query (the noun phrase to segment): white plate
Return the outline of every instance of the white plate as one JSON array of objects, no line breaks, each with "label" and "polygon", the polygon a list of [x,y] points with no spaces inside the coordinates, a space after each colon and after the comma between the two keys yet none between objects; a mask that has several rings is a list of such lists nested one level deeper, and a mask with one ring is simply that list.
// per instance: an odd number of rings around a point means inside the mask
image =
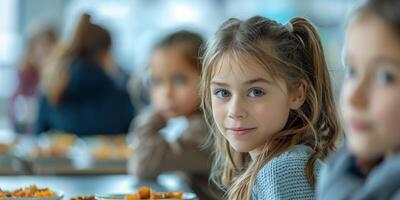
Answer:
[{"label": "white plate", "polygon": [[[124,197],[130,194],[111,194],[109,195],[97,195],[94,197],[98,200],[124,200]],[[184,193],[183,198],[178,200],[198,200],[197,196],[193,193]],[[170,200],[176,200],[174,199],[167,199]],[[165,200],[164,198],[163,200]]]}]

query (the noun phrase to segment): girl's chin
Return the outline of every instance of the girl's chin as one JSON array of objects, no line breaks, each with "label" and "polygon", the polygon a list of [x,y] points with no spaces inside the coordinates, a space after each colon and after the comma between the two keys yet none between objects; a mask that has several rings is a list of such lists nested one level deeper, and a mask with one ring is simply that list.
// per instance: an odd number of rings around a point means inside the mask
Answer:
[{"label": "girl's chin", "polygon": [[247,146],[242,145],[234,144],[231,143],[231,147],[237,152],[242,153],[246,153],[250,152],[255,148],[250,148]]},{"label": "girl's chin", "polygon": [[383,156],[382,152],[374,151],[374,150],[370,148],[353,145],[348,145],[349,150],[352,155],[354,155],[357,159],[364,160],[373,160],[379,158],[380,158]]},{"label": "girl's chin", "polygon": [[164,117],[167,118],[173,118],[177,117],[182,116],[179,112],[173,111],[163,111],[161,112]]}]

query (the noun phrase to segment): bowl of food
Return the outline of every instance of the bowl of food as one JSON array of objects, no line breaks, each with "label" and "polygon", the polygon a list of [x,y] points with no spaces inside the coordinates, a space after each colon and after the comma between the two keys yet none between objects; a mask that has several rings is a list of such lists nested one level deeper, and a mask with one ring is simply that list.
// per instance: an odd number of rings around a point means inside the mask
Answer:
[{"label": "bowl of food", "polygon": [[0,188],[0,200],[37,200],[41,199],[46,200],[59,200],[63,199],[64,196],[62,192],[57,192],[51,189],[47,188],[40,188],[35,185],[33,185],[23,188],[19,188],[15,190],[10,191],[6,190],[4,190]]},{"label": "bowl of food", "polygon": [[128,194],[122,194],[100,195],[96,195],[96,199],[99,200],[163,200],[167,199],[172,200],[198,200],[197,196],[193,193],[181,192],[157,192],[148,187],[141,187],[136,192]]}]

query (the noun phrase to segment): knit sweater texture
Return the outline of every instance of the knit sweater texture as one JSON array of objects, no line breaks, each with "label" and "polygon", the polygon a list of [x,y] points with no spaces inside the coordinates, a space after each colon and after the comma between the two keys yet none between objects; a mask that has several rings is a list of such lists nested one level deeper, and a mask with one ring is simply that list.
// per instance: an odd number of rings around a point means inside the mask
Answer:
[{"label": "knit sweater texture", "polygon": [[[315,193],[313,188],[309,183],[306,174],[306,167],[308,158],[313,151],[310,147],[303,145],[297,145],[289,151],[285,152],[269,161],[258,173],[252,191],[252,200],[262,200],[266,199],[271,200],[287,200],[298,199],[307,200],[315,199]],[[314,169],[315,179],[317,180],[322,163],[319,159],[315,162]]]}]

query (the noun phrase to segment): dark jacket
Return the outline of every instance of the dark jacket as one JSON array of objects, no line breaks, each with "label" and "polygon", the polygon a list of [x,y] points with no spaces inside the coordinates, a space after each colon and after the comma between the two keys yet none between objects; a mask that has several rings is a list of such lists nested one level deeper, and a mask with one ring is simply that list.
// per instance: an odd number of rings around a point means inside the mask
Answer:
[{"label": "dark jacket", "polygon": [[64,93],[61,101],[59,105],[51,105],[45,95],[39,95],[39,111],[35,128],[35,133],[41,133],[50,130],[55,130],[68,132],[83,136],[99,134],[109,134],[128,133],[129,125],[135,113],[135,111],[130,100],[128,93],[122,88],[118,88],[111,78],[95,63],[76,59],[70,64],[70,80]]}]

